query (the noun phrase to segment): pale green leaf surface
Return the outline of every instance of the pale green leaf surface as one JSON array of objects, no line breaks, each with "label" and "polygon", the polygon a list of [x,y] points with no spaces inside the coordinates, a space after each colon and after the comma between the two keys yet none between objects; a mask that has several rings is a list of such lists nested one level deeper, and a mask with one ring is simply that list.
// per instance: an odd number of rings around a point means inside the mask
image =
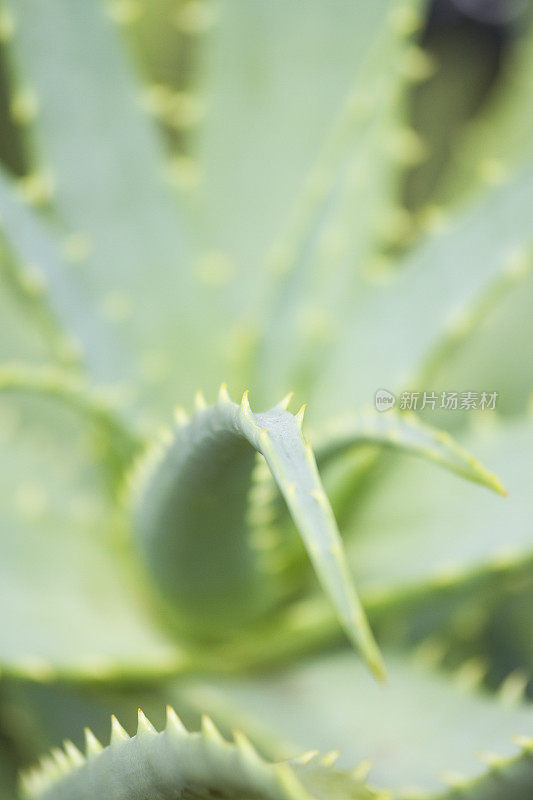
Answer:
[{"label": "pale green leaf surface", "polygon": [[[439,362],[431,378],[432,387],[438,392],[449,391],[451,387],[464,387],[478,392],[478,399],[482,391],[497,391],[496,412],[508,416],[527,413],[532,399],[533,373],[533,343],[532,328],[533,274],[530,268],[531,257],[523,260],[524,276],[490,310],[462,343]],[[450,429],[463,425],[473,416],[471,412],[439,411],[438,415],[431,414],[431,420]]]},{"label": "pale green leaf surface", "polygon": [[47,679],[59,674],[98,676],[104,673],[142,673],[146,669],[168,669],[181,663],[184,654],[152,625],[138,584],[129,572],[118,544],[112,537],[114,522],[100,462],[91,455],[87,440],[90,430],[76,411],[51,399],[30,394],[15,397],[0,396],[1,470],[2,496],[0,550],[0,662],[4,671]]},{"label": "pale green leaf surface", "polygon": [[17,362],[0,364],[0,392],[21,396],[50,398],[81,416],[82,422],[94,427],[97,438],[102,468],[109,474],[112,490],[122,485],[125,472],[141,449],[141,441],[133,429],[122,416],[122,409],[104,394],[95,392],[84,380],[53,367],[28,368],[23,364]]},{"label": "pale green leaf surface", "polygon": [[380,657],[346,566],[342,543],[331,507],[323,489],[311,448],[302,435],[300,421],[280,405],[264,413],[252,413],[246,393],[240,406],[232,401],[223,389],[216,404],[208,407],[202,400],[191,419],[178,424],[141,467],[131,491],[136,539],[145,561],[161,592],[181,611],[205,621],[215,620],[217,610],[230,600],[233,615],[240,613],[236,599],[245,604],[244,613],[250,612],[266,580],[254,566],[254,554],[246,516],[246,502],[257,452],[263,456],[286,502],[321,584],[332,602],[346,632],[378,676],[382,671]]},{"label": "pale green leaf surface", "polygon": [[495,469],[510,493],[505,499],[486,492],[482,493],[451,475],[427,469],[423,462],[404,459],[382,475],[382,479],[354,512],[352,522],[347,527],[349,557],[351,566],[366,594],[385,592],[393,596],[395,591],[429,581],[453,581],[471,573],[526,558],[533,551],[529,522],[531,507],[531,449],[533,442],[533,432],[530,424],[510,423],[471,436],[464,442],[485,462]]},{"label": "pale green leaf surface", "polygon": [[69,336],[73,347],[78,350],[89,372],[95,380],[107,381],[124,379],[130,377],[132,368],[108,322],[98,313],[94,293],[85,279],[69,265],[61,253],[57,238],[17,194],[11,179],[0,170],[0,208],[5,234],[20,263],[28,264],[46,292],[47,301],[56,319],[62,324],[65,334]]},{"label": "pale green leaf surface", "polygon": [[423,366],[445,339],[462,339],[472,313],[486,294],[513,272],[513,258],[530,244],[529,206],[532,190],[532,170],[525,170],[503,185],[494,190],[474,207],[416,248],[385,287],[363,286],[353,307],[352,323],[339,341],[334,358],[323,362],[312,403],[313,413],[342,409],[347,403],[369,403],[379,387],[401,392],[418,389],[431,391],[432,386],[418,386]]},{"label": "pale green leaf surface", "polygon": [[[269,264],[273,274],[272,298],[266,306],[265,326],[257,357],[256,380],[266,395],[281,393],[289,385],[305,395],[315,377],[317,364],[326,358],[331,346],[351,319],[363,276],[379,275],[382,248],[397,245],[409,232],[409,218],[390,199],[404,163],[420,145],[414,132],[406,126],[406,95],[411,84],[408,69],[413,53],[412,33],[416,25],[417,3],[389,3],[385,23],[359,71],[354,86],[332,128],[288,219],[270,251]],[[411,18],[411,27],[405,30],[399,26],[400,11]]]},{"label": "pale green leaf surface", "polygon": [[[65,231],[85,247],[85,256],[73,269],[93,304],[93,313],[112,328],[122,357],[145,388],[144,400],[148,411],[170,410],[172,401],[189,396],[199,385],[200,365],[204,385],[219,371],[221,355],[216,338],[204,344],[197,322],[200,314],[208,325],[222,322],[216,314],[221,307],[191,278],[192,252],[177,205],[164,181],[164,160],[154,131],[142,107],[142,97],[120,41],[120,32],[97,0],[54,0],[44,6],[36,0],[10,4],[16,24],[14,43],[27,82],[33,87],[40,109],[35,123],[46,165],[54,181],[54,203]],[[118,374],[129,374],[119,363]]]},{"label": "pale green leaf surface", "polygon": [[[310,207],[312,216],[303,223],[312,227],[320,212],[314,209],[314,195],[321,197],[324,183],[334,182],[338,157],[359,143],[366,126],[359,126],[356,109],[372,103],[376,86],[387,72],[387,61],[372,60],[372,70],[364,71],[363,66],[379,41],[385,20],[394,12],[410,10],[411,2],[383,0],[369,4],[353,4],[337,0],[327,6],[314,0],[303,15],[298,5],[276,0],[267,4],[254,0],[243,7],[237,0],[224,0],[217,5],[217,18],[205,45],[206,118],[200,132],[198,155],[204,177],[200,199],[207,240],[234,263],[237,280],[232,281],[233,307],[241,311],[245,302],[264,310],[264,290],[273,277],[264,269],[257,268],[285,228],[288,215],[294,212],[299,229],[300,212]],[[329,141],[330,132],[348,97],[353,98],[353,113],[342,133]],[[286,252],[271,255],[284,261]],[[301,198],[292,206],[301,191]]]},{"label": "pale green leaf surface", "polygon": [[[531,736],[533,729],[533,708],[507,708],[488,696],[470,692],[443,674],[436,674],[408,659],[387,653],[390,669],[388,685],[384,687],[368,683],[360,664],[354,664],[347,651],[321,656],[276,672],[246,679],[192,682],[186,691],[192,704],[209,712],[220,725],[242,727],[264,751],[276,758],[291,757],[306,749],[317,749],[321,752],[340,750],[339,767],[349,768],[368,758],[372,763],[370,785],[391,790],[394,797],[410,796],[413,787],[420,787],[423,797],[442,793],[442,774],[453,773],[469,778],[482,775],[487,769],[477,757],[482,750],[508,757],[518,751],[510,738],[516,735]],[[527,787],[532,785],[531,765],[528,764]],[[502,800],[520,795],[501,794]]]},{"label": "pale green leaf surface", "polygon": [[0,360],[11,359],[27,359],[29,363],[41,363],[49,358],[50,354],[38,332],[30,324],[25,324],[27,320],[13,297],[8,290],[3,278],[0,272]]}]

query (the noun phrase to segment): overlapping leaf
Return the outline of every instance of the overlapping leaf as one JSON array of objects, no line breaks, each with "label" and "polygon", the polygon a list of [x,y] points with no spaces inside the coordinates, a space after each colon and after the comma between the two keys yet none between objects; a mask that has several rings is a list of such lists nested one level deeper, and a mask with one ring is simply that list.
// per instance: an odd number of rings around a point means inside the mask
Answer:
[{"label": "overlapping leaf", "polygon": [[184,653],[153,625],[147,607],[143,607],[141,586],[129,569],[116,537],[116,522],[99,456],[91,455],[90,438],[94,424],[83,418],[71,403],[59,404],[42,394],[25,390],[13,396],[2,393],[0,398],[1,444],[2,521],[0,541],[1,555],[1,630],[0,662],[4,671],[48,679],[60,674],[96,676],[110,672],[142,674],[144,669],[175,669],[182,663]]},{"label": "overlapping leaf", "polygon": [[176,796],[221,797],[236,800],[244,796],[265,800],[306,800],[345,796],[346,788],[352,800],[370,800],[376,795],[355,776],[344,775],[319,765],[308,765],[303,762],[273,764],[263,760],[243,734],[235,733],[235,743],[230,743],[223,738],[208,717],[203,718],[200,733],[189,733],[169,706],[166,728],[158,733],[143,713],[139,711],[137,734],[131,739],[114,716],[112,723],[111,744],[104,749],[88,729],[86,757],[70,742],[42,760],[41,766],[25,775],[23,785],[25,797],[42,800],[78,797],[89,800],[104,796],[110,800],[135,800],[156,794],[163,800],[170,800]]},{"label": "overlapping leaf", "polygon": [[246,518],[247,502],[256,452],[264,457],[296,524],[320,582],[332,601],[342,625],[376,674],[383,676],[381,660],[346,566],[341,539],[331,507],[322,486],[312,451],[301,432],[301,420],[279,406],[263,413],[253,414],[245,393],[241,406],[232,402],[223,388],[215,406],[204,407],[204,401],[191,419],[178,426],[162,447],[151,456],[141,469],[141,481],[134,481],[132,496],[137,541],[158,587],[176,607],[201,625],[219,626],[217,615],[221,610],[230,622],[232,615],[253,614],[255,605],[264,601],[260,594],[269,584],[260,574]]},{"label": "overlapping leaf", "polygon": [[[249,679],[192,682],[185,690],[191,703],[208,711],[220,725],[241,727],[273,758],[291,757],[308,748],[316,748],[320,751],[339,751],[338,764],[346,769],[367,759],[371,762],[370,783],[376,787],[389,790],[393,797],[454,797],[453,790],[443,791],[441,781],[448,779],[461,787],[461,797],[470,798],[468,783],[487,772],[478,754],[486,753],[485,759],[510,757],[518,751],[510,738],[516,736],[530,737],[533,727],[533,708],[507,708],[487,696],[468,690],[461,682],[461,675],[454,681],[443,675],[437,675],[412,660],[388,654],[390,666],[388,687],[366,686],[360,665],[354,664],[347,651],[325,655],[283,670]],[[520,790],[530,790],[533,778],[530,752],[517,764],[485,778],[471,797],[483,797],[482,788],[488,791],[487,797],[521,797]]]}]

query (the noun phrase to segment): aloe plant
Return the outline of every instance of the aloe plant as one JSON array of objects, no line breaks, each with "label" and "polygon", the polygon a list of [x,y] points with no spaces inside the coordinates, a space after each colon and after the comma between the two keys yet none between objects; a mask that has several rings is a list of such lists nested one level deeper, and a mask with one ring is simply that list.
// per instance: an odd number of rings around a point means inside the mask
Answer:
[{"label": "aloe plant", "polygon": [[[531,360],[521,355],[519,340],[529,329],[532,170],[523,138],[505,132],[521,115],[530,77],[518,67],[504,94],[475,125],[492,130],[491,152],[482,156],[465,137],[442,191],[444,202],[411,216],[399,203],[401,175],[425,157],[425,144],[408,124],[409,91],[437,68],[415,42],[426,9],[414,0],[343,2],[179,1],[5,0],[0,11],[0,44],[7,63],[13,148],[29,165],[22,177],[1,169],[0,428],[3,497],[0,542],[0,788],[3,796],[53,800],[211,798],[401,800],[523,800],[533,794],[533,712],[525,698],[531,664],[531,458],[533,434],[527,411]],[[383,388],[395,392],[498,391],[497,410],[375,410],[374,394]],[[465,154],[469,154],[469,193],[460,185]]]}]

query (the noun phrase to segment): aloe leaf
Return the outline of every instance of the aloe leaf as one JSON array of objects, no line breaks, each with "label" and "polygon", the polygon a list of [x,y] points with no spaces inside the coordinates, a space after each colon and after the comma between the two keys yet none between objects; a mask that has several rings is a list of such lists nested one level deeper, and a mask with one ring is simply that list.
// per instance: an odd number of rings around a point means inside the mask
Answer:
[{"label": "aloe leaf", "polygon": [[[13,44],[27,83],[32,87],[40,108],[34,123],[46,167],[54,185],[52,204],[58,216],[67,255],[77,261],[70,268],[71,278],[81,285],[98,323],[112,331],[113,352],[120,352],[113,369],[117,377],[140,383],[147,412],[170,411],[172,398],[191,396],[201,373],[216,376],[225,355],[220,337],[212,337],[208,345],[199,334],[197,321],[200,314],[205,320],[205,330],[221,321],[222,304],[193,276],[193,248],[184,231],[183,216],[165,181],[165,163],[156,133],[142,106],[141,94],[120,40],[120,33],[103,6],[95,0],[75,3],[54,0],[44,9],[38,1],[8,3],[15,25]],[[73,306],[73,325],[85,316],[85,309]],[[99,348],[94,334],[82,344]],[[14,220],[6,218],[6,230],[11,237]],[[107,348],[94,357],[105,364]],[[177,348],[184,339],[193,343],[191,347]],[[33,259],[38,265],[42,258],[38,250]],[[189,373],[192,386],[182,378]]]},{"label": "aloe leaf", "polygon": [[[379,387],[395,390],[431,390],[431,386],[420,385],[424,364],[434,363],[434,354],[445,342],[458,344],[467,336],[480,302],[499,285],[502,291],[523,274],[515,269],[517,254],[529,248],[530,240],[526,218],[529,198],[532,190],[532,172],[528,169],[520,172],[505,184],[495,189],[467,213],[463,214],[439,233],[435,232],[408,256],[402,268],[383,286],[361,285],[352,310],[352,319],[346,331],[331,346],[332,356],[316,385],[316,414],[341,411],[348,397],[351,402],[368,403]],[[333,397],[328,387],[333,385],[338,388]],[[417,296],[417,303],[413,306],[411,298]]]},{"label": "aloe leaf", "polygon": [[58,360],[67,361],[60,335],[50,317],[43,308],[41,300],[42,287],[29,269],[24,274],[9,255],[5,236],[1,234],[2,255],[0,259],[0,360],[17,359],[40,364]]},{"label": "aloe leaf", "polygon": [[[516,416],[528,412],[531,394],[533,353],[531,345],[531,316],[530,312],[533,295],[533,272],[531,268],[533,261],[530,251],[515,254],[516,279],[506,292],[494,298],[466,338],[437,358],[430,380],[436,392],[447,391],[451,386],[492,387],[498,390],[497,413],[507,416]],[[452,430],[466,424],[469,419],[468,413],[439,410],[434,421]],[[516,357],[511,359],[506,356],[511,352],[517,353]]]},{"label": "aloe leaf", "polygon": [[274,241],[268,258],[273,284],[264,333],[260,343],[256,381],[261,385],[264,376],[269,375],[266,391],[282,391],[289,381],[297,389],[306,392],[315,372],[316,366],[353,312],[353,295],[357,292],[361,273],[372,272],[376,262],[381,263],[381,249],[395,246],[409,234],[409,216],[394,204],[391,197],[403,165],[424,149],[415,132],[405,125],[405,96],[412,79],[412,64],[419,52],[413,44],[413,34],[420,22],[418,3],[393,3],[382,9],[386,20],[356,75],[354,84],[323,145],[286,223]]},{"label": "aloe leaf", "polygon": [[[309,177],[309,186],[304,189],[303,205],[313,204],[313,187],[321,193],[321,181],[330,179],[330,170],[315,169],[316,160],[328,135],[332,119],[336,117],[357,82],[359,100],[372,99],[372,87],[365,87],[365,77],[375,78],[373,71],[362,77],[362,66],[380,36],[384,20],[398,10],[408,17],[413,4],[385,0],[359,7],[335,1],[333,15],[321,2],[313,2],[304,18],[297,7],[276,0],[266,6],[255,0],[244,8],[234,0],[227,0],[219,5],[217,19],[208,34],[205,49],[205,121],[200,131],[199,160],[205,178],[200,198],[207,230],[205,239],[232,260],[237,277],[232,286],[241,311],[243,297],[256,303],[261,297],[262,287],[272,279],[269,274],[249,267],[263,258],[285,224],[294,199]],[[340,138],[342,154],[358,134],[356,114]],[[372,65],[381,75],[387,72],[377,58]],[[290,32],[297,29],[299,33],[296,43]]]},{"label": "aloe leaf", "polygon": [[141,448],[141,442],[132,429],[121,417],[121,413],[103,393],[99,394],[93,390],[82,380],[52,367],[28,369],[24,364],[0,364],[0,393],[8,393],[21,396],[48,397],[78,413],[83,421],[88,423],[96,429],[102,452],[102,461],[109,466],[113,485],[121,484],[125,471]]},{"label": "aloe leaf", "polygon": [[[340,417],[323,426],[321,432],[311,436],[318,466],[323,476],[337,519],[347,519],[364,499],[358,492],[358,487],[370,484],[372,469],[379,474],[378,458],[384,450],[415,455],[505,496],[506,491],[498,477],[462,447],[446,432],[421,423],[414,414],[407,412],[401,414],[391,411],[381,413],[369,411]],[[304,565],[302,546],[293,527],[289,522],[287,510],[279,493],[273,491],[272,478],[268,473],[261,477],[261,488],[249,494],[250,517],[259,521],[257,536],[268,540],[269,535],[279,540],[278,560],[292,576],[291,585],[294,592],[296,564],[301,569]],[[302,570],[301,577],[305,580],[308,572]]]},{"label": "aloe leaf", "polygon": [[470,781],[463,781],[460,776],[451,774],[447,776],[449,789],[427,800],[453,800],[459,796],[467,800],[520,800],[531,792],[533,784],[533,739],[526,737],[517,737],[516,743],[520,749],[517,755],[503,758],[490,752],[480,754],[487,765],[487,769],[485,773]]},{"label": "aloe leaf", "polygon": [[[183,796],[217,795],[236,800],[245,796],[265,800],[322,800],[327,797],[344,796],[338,791],[343,785],[342,775],[319,765],[306,765],[305,760],[288,763],[269,763],[262,758],[243,734],[236,732],[234,744],[225,740],[208,717],[203,717],[201,731],[193,734],[187,731],[173,709],[169,707],[166,728],[158,733],[143,712],[139,710],[137,733],[131,739],[114,716],[112,720],[111,744],[104,749],[88,728],[86,754],[82,753],[69,742],[43,759],[35,770],[26,772],[22,781],[24,796],[31,800],[62,800],[75,796],[81,800],[93,800],[104,796],[110,800],[135,800],[156,795],[163,800]],[[349,776],[350,797],[354,800],[370,800],[375,795],[356,776]]]},{"label": "aloe leaf", "polygon": [[178,423],[140,468],[131,490],[136,538],[146,563],[160,590],[176,607],[207,622],[216,620],[217,608],[225,613],[224,603],[230,601],[234,614],[239,614],[239,603],[245,604],[244,613],[250,613],[266,580],[260,578],[246,517],[246,503],[257,452],[263,456],[288,506],[321,584],[333,603],[344,629],[377,675],[384,675],[381,660],[345,562],[343,546],[330,505],[322,486],[312,451],[301,432],[301,416],[294,416],[279,405],[264,413],[252,413],[246,392],[240,405],[232,402],[223,386],[217,403],[208,407],[200,397],[193,417]]},{"label": "aloe leaf", "polygon": [[[112,800],[145,796],[142,792],[158,792],[162,799],[175,797],[177,792],[202,792],[204,785],[212,793],[222,793],[228,798],[247,796],[280,800],[284,798],[339,798],[348,796],[354,800],[378,800],[389,795],[365,785],[364,780],[372,766],[367,760],[348,772],[333,767],[335,753],[320,759],[314,750],[287,762],[271,763],[263,759],[243,733],[235,733],[235,744],[225,741],[209,717],[203,716],[200,733],[188,733],[172,708],[168,706],[166,727],[159,734],[141,710],[138,715],[137,732],[131,739],[114,716],[112,722],[111,744],[104,750],[90,729],[86,727],[86,748],[84,754],[69,741],[42,759],[38,767],[24,771],[21,782],[23,795],[30,800],[76,796],[90,800],[103,793]],[[443,776],[451,788],[436,793],[420,791],[415,794],[413,788],[393,793],[400,800],[448,800],[459,795],[467,800],[520,800],[533,784],[532,740],[521,736],[517,740],[520,750],[516,756],[504,757],[488,752],[481,753],[481,761],[487,765],[484,772],[472,779],[449,772]]]},{"label": "aloe leaf", "polygon": [[[422,460],[391,453],[386,459],[376,462],[373,479],[343,511],[343,531],[350,568],[357,580],[359,592],[372,624],[383,641],[403,645],[416,643],[431,635],[457,639],[456,631],[466,630],[474,650],[484,622],[514,587],[529,586],[533,553],[529,531],[531,466],[529,454],[533,435],[529,424],[507,423],[498,428],[476,433],[463,440],[462,445],[496,468],[510,494],[504,499],[488,493],[479,493],[475,487],[442,470],[430,470]],[[240,655],[244,664],[278,663],[339,640],[339,631],[333,614],[320,597],[312,595],[290,607],[266,633],[260,632],[243,643]],[[295,556],[300,567],[301,557],[299,550]],[[480,604],[485,610],[485,616],[478,613]]]},{"label": "aloe leaf", "polygon": [[[371,763],[370,784],[397,797],[414,796],[416,786],[422,798],[444,795],[441,778],[454,774],[462,776],[465,783],[484,774],[487,767],[477,758],[480,752],[495,753],[504,758],[516,753],[511,736],[530,736],[533,729],[533,709],[529,707],[506,707],[489,696],[468,688],[460,670],[455,677],[436,673],[415,660],[390,653],[389,685],[385,688],[373,684],[368,691],[362,680],[361,664],[352,669],[348,651],[327,654],[255,677],[238,679],[194,680],[183,690],[195,708],[207,710],[221,726],[243,728],[262,751],[274,758],[289,758],[308,748],[316,748],[321,752],[338,751],[338,766],[345,769],[366,760]],[[522,764],[528,771],[528,787],[533,779],[530,761],[524,757]]]},{"label": "aloe leaf", "polygon": [[121,349],[106,320],[97,312],[97,303],[86,281],[82,281],[62,255],[56,236],[46,226],[16,192],[13,184],[7,175],[0,170],[0,207],[6,236],[17,256],[19,262],[31,265],[33,279],[41,289],[41,296],[45,296],[52,313],[62,326],[65,333],[65,347],[69,346],[84,362],[91,375],[97,380],[107,381],[131,378],[131,366],[127,367],[127,355]]},{"label": "aloe leaf", "polygon": [[46,347],[46,343],[32,325],[26,325],[25,316],[16,300],[7,290],[2,274],[0,272],[0,280],[3,284],[0,288],[0,359],[23,359],[31,363],[43,363],[50,359],[50,350]]},{"label": "aloe leaf", "polygon": [[[350,567],[357,580],[359,591],[372,621],[384,638],[396,642],[417,641],[431,634],[446,633],[482,601],[489,611],[509,588],[529,579],[533,554],[528,523],[531,505],[531,450],[533,435],[530,423],[514,422],[484,430],[463,439],[462,444],[494,467],[509,493],[506,499],[487,493],[478,495],[473,487],[444,471],[429,470],[422,460],[391,455],[386,466],[378,467],[380,479],[370,484],[349,513],[345,510],[344,534]],[[315,603],[298,613],[294,610],[285,630],[278,633],[282,653],[286,642],[292,638],[296,652],[309,638],[309,646],[335,637],[332,615],[325,617]]]},{"label": "aloe leaf", "polygon": [[[382,476],[379,492],[374,489],[355,512],[351,526],[358,536],[351,537],[348,550],[355,575],[360,569],[368,592],[384,589],[392,594],[397,587],[446,576],[463,575],[497,563],[499,559],[524,557],[532,551],[527,521],[529,517],[531,472],[529,455],[533,434],[530,425],[515,423],[492,429],[466,440],[466,445],[473,448],[480,457],[495,467],[508,489],[509,497],[504,499],[488,494],[474,499],[472,488],[448,474],[429,470],[420,462],[404,460]],[[392,545],[393,540],[402,542],[401,551]],[[388,500],[387,505],[381,501],[385,495]]]},{"label": "aloe leaf", "polygon": [[102,469],[101,454],[91,450],[90,438],[95,426],[73,406],[41,392],[18,391],[15,397],[0,391],[0,474],[3,500],[1,512],[0,561],[0,664],[4,673],[49,680],[69,676],[99,679],[103,676],[123,676],[180,669],[186,657],[183,649],[165,636],[152,621],[142,583],[133,571],[120,542],[121,525],[111,505],[106,472]]},{"label": "aloe leaf", "polygon": [[[533,155],[531,144],[531,117],[526,113],[533,96],[532,68],[533,60],[533,27],[530,19],[514,43],[503,66],[502,72],[482,111],[472,121],[459,141],[437,197],[438,202],[455,202],[479,187],[501,179],[508,171],[519,164],[530,160]],[[483,141],[483,148],[479,148],[479,141]]]},{"label": "aloe leaf", "polygon": [[364,444],[374,444],[416,455],[440,465],[448,470],[472,481],[488,487],[500,494],[507,495],[498,477],[456,442],[447,432],[434,428],[419,421],[413,413],[397,414],[393,412],[379,413],[365,413],[338,419],[318,437],[314,438],[317,463],[321,467],[341,456],[351,449]]}]

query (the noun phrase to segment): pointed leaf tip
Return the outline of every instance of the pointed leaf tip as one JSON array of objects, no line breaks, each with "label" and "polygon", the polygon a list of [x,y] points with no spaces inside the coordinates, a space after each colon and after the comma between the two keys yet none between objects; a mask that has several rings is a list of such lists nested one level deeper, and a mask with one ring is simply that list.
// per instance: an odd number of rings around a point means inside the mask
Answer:
[{"label": "pointed leaf tip", "polygon": [[95,756],[103,750],[103,747],[92,731],[88,728],[84,728],[85,740],[85,746],[86,754],[88,758]]},{"label": "pointed leaf tip", "polygon": [[245,415],[251,415],[251,409],[249,399],[249,391],[248,389],[243,392],[241,403],[241,409]]},{"label": "pointed leaf tip", "polygon": [[65,740],[63,743],[64,750],[72,766],[81,766],[85,761],[84,756],[71,740]]},{"label": "pointed leaf tip", "polygon": [[329,767],[333,767],[340,756],[340,751],[334,750],[327,753],[321,758],[321,762],[324,766]]},{"label": "pointed leaf tip", "polygon": [[188,423],[188,416],[185,410],[181,405],[177,405],[174,410],[174,418],[176,423],[178,427],[182,427]]},{"label": "pointed leaf tip", "polygon": [[261,757],[248,737],[241,730],[234,730],[233,735],[234,741],[239,751],[246,760],[257,761],[262,761]]},{"label": "pointed leaf tip", "polygon": [[138,710],[138,720],[137,735],[148,734],[152,734],[156,733],[156,730],[152,724],[148,719],[140,707]]},{"label": "pointed leaf tip", "polygon": [[112,715],[111,720],[111,743],[116,742],[124,741],[130,738],[125,730],[120,723],[115,715]]},{"label": "pointed leaf tip", "polygon": [[294,391],[290,391],[282,399],[277,405],[278,408],[283,410],[287,410],[290,403],[294,395]]},{"label": "pointed leaf tip", "polygon": [[201,730],[205,738],[218,742],[223,742],[224,740],[222,735],[211,718],[211,717],[204,713],[201,718]]},{"label": "pointed leaf tip", "polygon": [[230,403],[231,401],[226,382],[222,382],[220,386],[218,394],[218,398],[219,402],[226,403]]},{"label": "pointed leaf tip", "polygon": [[204,395],[202,390],[198,389],[195,394],[195,402],[194,400],[196,410],[200,411],[205,409],[207,407],[207,403]]},{"label": "pointed leaf tip", "polygon": [[296,419],[299,426],[302,427],[306,408],[307,408],[308,403],[304,403],[299,410],[296,415]]},{"label": "pointed leaf tip", "polygon": [[173,707],[167,704],[166,711],[166,728],[171,729],[180,733],[186,733],[186,729],[178,715]]}]

